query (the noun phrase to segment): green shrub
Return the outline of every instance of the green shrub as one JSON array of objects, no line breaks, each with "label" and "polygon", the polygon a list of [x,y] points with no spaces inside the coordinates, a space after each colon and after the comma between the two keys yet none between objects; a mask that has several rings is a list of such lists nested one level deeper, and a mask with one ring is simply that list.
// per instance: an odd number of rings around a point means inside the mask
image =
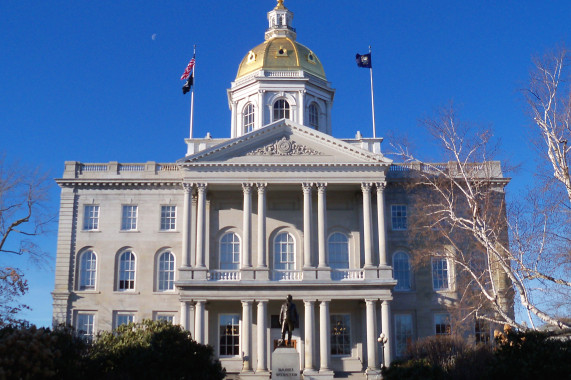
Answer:
[{"label": "green shrub", "polygon": [[160,322],[146,320],[141,323],[135,324],[122,325],[113,332],[102,332],[95,341],[90,351],[88,377],[98,379],[207,379],[216,380],[225,378],[225,371],[221,366],[220,361],[214,357],[213,347],[202,345],[191,339],[190,333],[179,326],[164,321]]},{"label": "green shrub", "polygon": [[78,373],[81,373],[87,346],[84,341],[75,335],[72,329],[63,327],[52,331],[48,328],[37,328],[33,326],[22,325],[18,326],[6,326],[0,329],[0,379],[76,379]]}]

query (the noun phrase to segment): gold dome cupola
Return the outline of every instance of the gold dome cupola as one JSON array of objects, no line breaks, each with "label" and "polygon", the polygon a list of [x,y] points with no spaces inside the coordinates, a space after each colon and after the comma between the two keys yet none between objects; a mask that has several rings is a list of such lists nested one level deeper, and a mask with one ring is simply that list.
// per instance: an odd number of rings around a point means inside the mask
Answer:
[{"label": "gold dome cupola", "polygon": [[312,50],[296,41],[297,36],[296,31],[292,26],[293,12],[286,8],[283,0],[278,0],[276,7],[267,13],[268,25],[265,34],[265,41],[248,52],[241,61],[236,78],[228,92],[229,107],[232,111],[231,137],[237,137],[284,118],[326,133],[331,133],[331,108],[335,91],[327,80],[324,69],[318,57]]}]

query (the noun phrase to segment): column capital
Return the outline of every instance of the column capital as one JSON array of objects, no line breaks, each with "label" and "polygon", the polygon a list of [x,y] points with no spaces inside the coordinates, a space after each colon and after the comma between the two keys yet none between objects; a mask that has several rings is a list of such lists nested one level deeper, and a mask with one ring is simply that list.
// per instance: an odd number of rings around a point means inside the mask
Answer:
[{"label": "column capital", "polygon": [[254,301],[255,300],[241,300],[241,303],[244,305],[252,305]]},{"label": "column capital", "polygon": [[256,299],[255,301],[259,303],[268,303],[269,301],[269,299]]},{"label": "column capital", "polygon": [[250,193],[252,188],[252,184],[250,183],[242,183],[242,188],[244,193],[247,194],[245,193]]},{"label": "column capital", "polygon": [[304,304],[311,305],[315,304],[316,302],[316,300],[314,299],[309,300],[303,299]]},{"label": "column capital", "polygon": [[368,183],[364,182],[362,183],[361,184],[361,188],[364,194],[366,191],[367,193],[370,192],[372,185],[372,183]]},{"label": "column capital", "polygon": [[327,187],[327,183],[325,182],[321,183],[316,183],[316,185],[318,189],[318,191],[325,191],[326,187]]},{"label": "column capital", "polygon": [[367,298],[366,297],[365,302],[369,304],[372,303],[376,303],[378,300],[378,298]]},{"label": "column capital", "polygon": [[256,183],[256,185],[258,193],[262,193],[266,191],[267,185],[267,183]]},{"label": "column capital", "polygon": [[304,193],[310,193],[312,189],[313,185],[313,183],[309,182],[305,182],[303,183],[302,184],[302,188]]},{"label": "column capital", "polygon": [[199,193],[203,193],[207,190],[208,184],[206,183],[197,183],[196,186]]},{"label": "column capital", "polygon": [[381,192],[385,190],[387,185],[387,183],[386,181],[382,181],[380,182],[376,182],[375,185],[377,189],[378,193],[379,191]]},{"label": "column capital", "polygon": [[319,301],[321,303],[327,303],[331,302],[331,298],[327,298],[323,299],[319,299],[316,301]]},{"label": "column capital", "polygon": [[193,183],[183,183],[182,185],[185,193],[190,193],[193,189]]}]

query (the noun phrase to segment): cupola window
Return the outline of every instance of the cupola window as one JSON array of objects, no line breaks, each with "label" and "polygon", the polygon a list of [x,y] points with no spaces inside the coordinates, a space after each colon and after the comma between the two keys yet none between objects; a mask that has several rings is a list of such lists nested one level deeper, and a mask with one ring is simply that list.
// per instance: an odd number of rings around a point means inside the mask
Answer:
[{"label": "cupola window", "polygon": [[288,102],[284,99],[279,99],[274,103],[273,110],[273,120],[288,119],[290,118],[290,106]]},{"label": "cupola window", "polygon": [[317,130],[319,129],[319,111],[317,105],[313,102],[309,107],[309,126]]},{"label": "cupola window", "polygon": [[255,119],[254,106],[250,103],[248,103],[244,109],[243,115],[243,119],[244,133],[248,133],[253,131],[254,129],[254,123]]}]

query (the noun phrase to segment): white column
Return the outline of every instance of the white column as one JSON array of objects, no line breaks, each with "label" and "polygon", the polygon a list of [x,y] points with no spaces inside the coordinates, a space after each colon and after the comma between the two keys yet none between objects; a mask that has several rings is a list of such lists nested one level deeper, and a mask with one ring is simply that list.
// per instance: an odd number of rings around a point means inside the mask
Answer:
[{"label": "white column", "polygon": [[327,267],[326,239],[327,228],[326,213],[326,183],[317,183],[318,191],[318,253],[319,261],[318,265],[321,269],[321,267]]},{"label": "white column", "polygon": [[257,183],[258,197],[258,233],[257,240],[258,268],[267,268],[266,257],[266,246],[265,242],[266,236],[266,185],[265,183]]},{"label": "white column", "polygon": [[190,231],[191,225],[192,190],[192,184],[185,183],[183,184],[184,190],[184,196],[183,215],[182,248],[182,260],[181,267],[190,267],[190,253],[191,241],[190,237],[191,235]]},{"label": "white column", "polygon": [[251,255],[251,189],[251,184],[244,183],[242,184],[243,192],[243,230],[242,249],[242,253],[241,268],[252,268]]},{"label": "white column", "polygon": [[361,185],[363,196],[363,234],[365,257],[365,267],[369,268],[373,266],[372,243],[372,234],[371,211],[371,198],[370,194],[371,188],[371,183],[362,183]]},{"label": "white column", "polygon": [[382,331],[385,335],[387,339],[387,342],[384,346],[384,366],[389,367],[392,360],[392,349],[393,343],[391,331],[391,320],[390,301],[384,300],[382,303],[381,307],[382,327]]},{"label": "white column", "polygon": [[180,321],[179,323],[181,327],[185,330],[189,330],[188,321],[189,304],[185,301],[181,301],[180,317]]},{"label": "white column", "polygon": [[371,370],[378,370],[378,353],[377,336],[376,313],[376,300],[370,300],[365,300],[366,304],[366,330],[367,352],[367,368]]},{"label": "white column", "polygon": [[299,93],[299,119],[298,123],[302,125],[306,125],[305,122],[304,118],[305,104],[305,96],[306,90],[300,90]]},{"label": "white column", "polygon": [[315,320],[315,316],[314,307],[315,301],[311,300],[304,300],[305,310],[305,318],[304,322],[305,328],[304,334],[305,352],[305,370],[314,370],[314,363],[313,359],[314,349],[314,340]]},{"label": "white column", "polygon": [[195,312],[195,337],[196,342],[201,344],[205,344],[204,326],[205,320],[205,305],[206,301],[202,300],[198,300],[200,301],[196,301]]},{"label": "white column", "polygon": [[311,255],[312,251],[311,246],[311,225],[312,203],[312,183],[304,183],[302,184],[304,199],[303,220],[304,242],[304,268],[308,268],[312,266],[312,259]]},{"label": "white column", "polygon": [[205,268],[205,255],[204,242],[205,236],[204,235],[205,226],[206,195],[207,184],[201,183],[197,184],[198,194],[197,215],[196,238],[196,268]]},{"label": "white column", "polygon": [[242,371],[252,371],[251,349],[252,347],[251,339],[252,333],[252,301],[248,300],[246,301],[242,301],[242,325],[243,331],[241,332],[243,359],[243,366]]},{"label": "white column", "polygon": [[258,106],[256,110],[256,116],[255,123],[256,129],[261,129],[264,124],[264,96],[265,90],[258,90]]},{"label": "white column", "polygon": [[237,127],[238,122],[237,109],[237,102],[232,100],[231,105],[232,109],[231,126],[231,138],[234,138],[243,134],[242,131],[238,131],[238,125]]},{"label": "white column", "polygon": [[320,304],[320,371],[329,371],[330,369],[330,323],[329,306],[330,300],[322,300]]},{"label": "white column", "polygon": [[387,266],[386,241],[385,211],[384,191],[386,187],[386,182],[376,182],[377,196],[377,203],[378,225],[378,233],[379,255],[379,266]]},{"label": "white column", "polygon": [[257,372],[262,371],[264,372],[268,370],[267,363],[267,308],[268,300],[259,300],[257,307]]}]

